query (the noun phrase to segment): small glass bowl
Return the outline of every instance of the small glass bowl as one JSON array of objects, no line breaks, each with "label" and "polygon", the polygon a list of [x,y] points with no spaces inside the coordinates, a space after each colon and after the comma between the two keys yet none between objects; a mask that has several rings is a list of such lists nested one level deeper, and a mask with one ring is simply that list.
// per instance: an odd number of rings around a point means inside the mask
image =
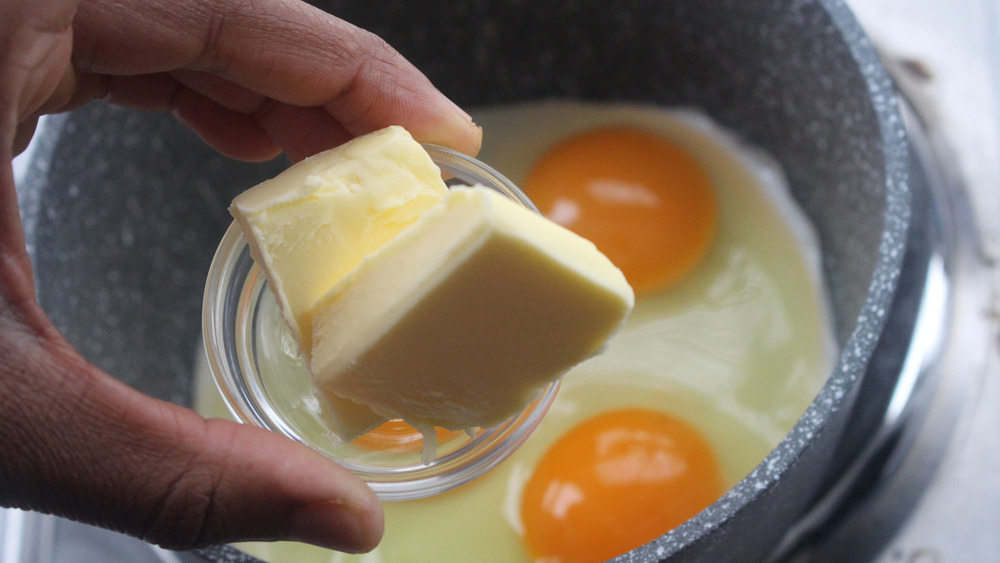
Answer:
[{"label": "small glass bowl", "polygon": [[[436,455],[427,465],[421,462],[422,439],[415,430],[389,434],[395,446],[383,448],[364,446],[364,438],[351,442],[342,441],[328,429],[319,401],[314,395],[310,375],[263,275],[250,256],[248,245],[235,222],[223,237],[209,271],[203,305],[204,343],[210,371],[228,409],[240,421],[275,431],[323,453],[364,479],[382,500],[408,500],[434,495],[467,483],[488,471],[515,451],[536,428],[556,396],[558,380],[543,389],[539,397],[518,414],[497,427],[471,433],[438,431]],[[424,145],[449,185],[484,185],[537,212],[535,206],[513,183],[491,167],[455,151],[432,145]]]}]

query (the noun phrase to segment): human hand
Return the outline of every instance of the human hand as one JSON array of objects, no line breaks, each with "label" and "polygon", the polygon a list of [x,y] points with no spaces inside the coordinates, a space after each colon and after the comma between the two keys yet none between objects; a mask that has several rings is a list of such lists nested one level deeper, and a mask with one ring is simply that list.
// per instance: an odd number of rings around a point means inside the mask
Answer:
[{"label": "human hand", "polygon": [[142,395],[89,364],[59,334],[35,300],[31,269],[21,228],[10,161],[28,142],[39,114],[70,109],[92,99],[152,110],[168,109],[224,154],[248,160],[268,159],[284,149],[293,161],[390,123],[404,125],[418,139],[476,154],[480,141],[478,129],[409,64],[377,38],[295,0],[248,2],[229,0],[0,0],[0,237],[0,459],[0,504],[53,513],[125,532],[167,547],[183,549],[241,540],[292,539],[347,551],[371,550],[383,533],[381,511],[372,491],[344,469],[310,449],[263,430],[219,420],[206,420],[192,411]]}]

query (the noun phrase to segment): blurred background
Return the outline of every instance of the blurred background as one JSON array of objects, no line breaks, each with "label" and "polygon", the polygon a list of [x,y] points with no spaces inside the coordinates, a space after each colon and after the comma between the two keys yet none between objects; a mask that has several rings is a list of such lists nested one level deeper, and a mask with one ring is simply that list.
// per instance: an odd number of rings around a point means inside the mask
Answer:
[{"label": "blurred background", "polygon": [[[852,0],[847,2],[891,64],[902,64],[911,74],[914,101],[933,134],[939,135],[951,153],[955,170],[968,195],[977,223],[975,227],[984,257],[990,267],[992,297],[988,308],[980,313],[991,318],[995,330],[1000,308],[996,296],[1000,283],[996,262],[1000,252],[1000,126],[998,115],[1000,63],[1000,2],[993,0]],[[957,426],[935,475],[914,512],[884,549],[881,561],[993,561],[1000,549],[1000,466],[1000,370],[998,338],[994,329],[988,339],[984,371],[971,378],[963,396]]]}]

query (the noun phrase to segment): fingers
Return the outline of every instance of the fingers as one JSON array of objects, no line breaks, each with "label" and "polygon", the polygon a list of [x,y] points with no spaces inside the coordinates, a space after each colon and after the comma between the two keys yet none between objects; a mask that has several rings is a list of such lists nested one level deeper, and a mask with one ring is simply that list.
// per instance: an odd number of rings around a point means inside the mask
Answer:
[{"label": "fingers", "polygon": [[[25,247],[26,241],[22,226],[11,162],[13,155],[9,147],[0,145],[0,164],[0,178],[0,336],[6,330],[27,327],[34,331],[43,333],[50,326],[37,303],[30,260]],[[0,355],[0,365],[6,356]]]},{"label": "fingers", "polygon": [[40,0],[36,3],[0,0],[0,103],[0,145],[6,150],[14,148],[16,143],[18,152],[26,143],[25,136],[30,137],[33,126],[20,127],[23,120],[31,121],[51,97],[63,97],[72,91],[72,73],[68,73],[72,41],[70,30],[72,19],[78,0]]},{"label": "fingers", "polygon": [[[297,0],[277,0],[266,2],[183,0],[168,3],[145,0],[121,3],[110,0],[91,0],[81,5],[74,28],[76,43],[74,61],[80,71],[103,74],[135,74],[186,69],[212,74],[290,108],[322,108],[352,137],[392,124],[404,125],[420,141],[445,145],[470,154],[477,154],[481,140],[481,131],[421,73],[381,39]],[[222,106],[251,116],[266,104],[251,109],[230,99],[239,92],[188,85]],[[273,121],[261,124],[271,136],[286,140],[298,137],[305,119],[296,119],[294,128],[286,121]],[[307,124],[305,135],[314,137],[302,145],[311,147],[315,139],[322,138],[324,123]],[[138,49],[136,37],[144,38]],[[339,131],[328,138],[340,138]]]},{"label": "fingers", "polygon": [[284,147],[286,153],[293,162],[297,161],[333,146],[338,145],[354,137],[341,123],[322,108],[301,108],[284,104],[276,103],[264,108],[256,114],[257,121],[280,146]]},{"label": "fingers", "polygon": [[267,431],[224,421],[206,421],[192,411],[144,396],[90,365],[69,346],[44,315],[35,298],[30,267],[20,227],[10,167],[0,170],[0,307],[0,467],[0,504],[53,513],[124,532],[167,547],[185,549],[235,541],[290,539],[351,552],[368,550],[378,543],[384,527],[379,503],[371,490],[348,471],[310,449]]},{"label": "fingers", "polygon": [[384,528],[379,503],[369,488],[346,470],[305,447],[267,431],[220,420],[206,421],[191,411],[141,395],[86,363],[64,343],[23,331],[2,330],[0,338],[0,425],[6,430],[0,434],[0,504],[53,512],[128,533],[169,548],[186,549],[231,541],[291,539],[349,552],[368,551],[378,543]]},{"label": "fingers", "polygon": [[295,146],[290,142],[286,146],[272,137],[266,129],[251,115],[232,110],[206,97],[182,87],[174,98],[172,105],[174,113],[180,120],[197,133],[211,146],[220,153],[235,158],[248,161],[262,161],[276,157],[282,150],[282,146],[290,155]]},{"label": "fingers", "polygon": [[28,146],[33,136],[37,126],[38,121],[38,117],[30,117],[17,124],[14,136],[12,142],[12,156],[16,156],[22,153]]}]

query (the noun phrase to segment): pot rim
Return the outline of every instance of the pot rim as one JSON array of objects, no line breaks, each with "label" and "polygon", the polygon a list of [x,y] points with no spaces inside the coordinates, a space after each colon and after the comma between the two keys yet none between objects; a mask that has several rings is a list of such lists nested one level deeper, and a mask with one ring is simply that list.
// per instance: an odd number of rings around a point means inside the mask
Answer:
[{"label": "pot rim", "polygon": [[662,560],[705,539],[715,530],[734,518],[756,500],[769,494],[783,476],[813,444],[815,437],[825,431],[833,413],[852,406],[859,386],[884,327],[902,266],[910,223],[909,140],[893,83],[873,44],[843,0],[817,0],[817,4],[825,11],[847,46],[866,85],[880,133],[885,189],[885,207],[877,260],[865,298],[853,330],[843,346],[832,372],[797,422],[781,441],[748,475],[702,512],[655,540],[621,556],[624,561],[645,561]]}]

